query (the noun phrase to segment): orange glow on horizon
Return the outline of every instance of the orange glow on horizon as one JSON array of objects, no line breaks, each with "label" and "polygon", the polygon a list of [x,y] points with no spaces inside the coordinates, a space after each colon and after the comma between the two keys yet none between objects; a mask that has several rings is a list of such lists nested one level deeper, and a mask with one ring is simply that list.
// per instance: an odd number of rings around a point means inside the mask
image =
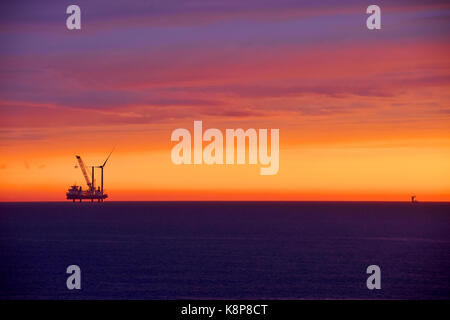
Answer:
[{"label": "orange glow on horizon", "polygon": [[[450,157],[450,148],[439,146],[417,147],[408,145],[397,147],[377,145],[370,147],[358,145],[350,146],[306,146],[302,148],[280,148],[280,171],[274,176],[259,176],[260,165],[174,165],[170,159],[170,149],[148,152],[122,152],[118,147],[105,168],[105,192],[109,193],[111,201],[218,200],[269,200],[304,201],[308,200],[339,201],[408,201],[411,194],[416,194],[419,201],[450,201],[450,180],[441,178],[450,175],[450,163],[444,160]],[[37,157],[29,159],[22,163],[5,162],[5,166],[2,170],[2,182],[8,181],[8,189],[3,191],[0,197],[0,201],[63,201],[68,186],[75,183],[86,188],[80,169],[74,167],[76,163],[75,158],[67,151],[65,156],[44,158]],[[104,161],[107,153],[82,155],[87,165],[97,165]],[[99,170],[95,184],[99,183]]]}]

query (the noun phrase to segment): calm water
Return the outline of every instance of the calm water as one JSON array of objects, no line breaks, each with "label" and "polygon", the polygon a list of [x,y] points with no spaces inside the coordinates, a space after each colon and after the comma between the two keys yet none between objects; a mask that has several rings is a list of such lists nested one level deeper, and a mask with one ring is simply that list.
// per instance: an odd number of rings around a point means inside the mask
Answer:
[{"label": "calm water", "polygon": [[[105,202],[104,204],[76,203],[0,203],[0,298],[139,299],[225,298],[244,299],[379,298],[422,299],[427,298],[450,299],[450,203],[322,203],[318,202],[286,203],[221,203],[217,202],[195,203],[121,203]],[[66,290],[66,267],[73,263],[82,268],[82,291]],[[370,291],[366,288],[366,267],[372,264],[380,265],[382,272],[382,290]]]}]

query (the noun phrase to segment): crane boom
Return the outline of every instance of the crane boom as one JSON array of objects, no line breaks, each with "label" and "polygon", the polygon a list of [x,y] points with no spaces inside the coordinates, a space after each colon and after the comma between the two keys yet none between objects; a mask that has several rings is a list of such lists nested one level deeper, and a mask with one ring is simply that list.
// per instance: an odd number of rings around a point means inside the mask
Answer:
[{"label": "crane boom", "polygon": [[90,189],[92,189],[92,185],[86,170],[86,168],[83,161],[82,160],[80,156],[76,155],[76,157],[77,159],[83,174],[89,188]]}]

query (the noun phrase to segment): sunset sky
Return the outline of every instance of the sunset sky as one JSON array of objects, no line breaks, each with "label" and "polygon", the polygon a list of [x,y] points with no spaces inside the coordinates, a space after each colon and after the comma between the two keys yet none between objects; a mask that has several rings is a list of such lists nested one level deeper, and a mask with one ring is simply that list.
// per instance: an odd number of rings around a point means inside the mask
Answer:
[{"label": "sunset sky", "polygon": [[[381,30],[367,30],[366,23],[368,1],[241,0],[151,1],[3,1],[0,5],[0,201],[64,201],[67,188],[74,183],[86,186],[74,155],[80,154],[87,165],[100,165],[115,145],[115,150],[105,168],[105,189],[111,200],[392,200],[408,201],[413,193],[419,201],[450,201],[450,3],[446,1],[376,1],[381,8]],[[280,165],[278,174],[266,177],[259,174],[260,165],[174,165],[169,154],[175,143],[170,141],[171,132],[179,127],[193,131],[193,120],[202,120],[204,129],[249,128],[280,128]],[[75,3],[81,7],[82,30],[66,29],[66,7]]]}]

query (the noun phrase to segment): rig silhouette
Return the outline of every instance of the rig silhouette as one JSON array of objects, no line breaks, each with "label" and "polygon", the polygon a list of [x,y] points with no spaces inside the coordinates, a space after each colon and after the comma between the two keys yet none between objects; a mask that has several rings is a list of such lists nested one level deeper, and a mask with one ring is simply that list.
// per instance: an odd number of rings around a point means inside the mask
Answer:
[{"label": "rig silhouette", "polygon": [[[103,202],[108,196],[108,195],[104,193],[104,189],[103,180],[104,174],[103,170],[114,149],[108,156],[102,165],[98,166],[91,166],[91,181],[88,175],[86,168],[86,166],[80,156],[76,154],[76,159],[86,181],[88,189],[83,190],[81,186],[73,185],[69,188],[66,194],[66,198],[69,200],[82,202],[82,200],[91,200],[93,203],[95,199],[99,202]],[[95,188],[95,168],[101,168],[101,186]]]}]

